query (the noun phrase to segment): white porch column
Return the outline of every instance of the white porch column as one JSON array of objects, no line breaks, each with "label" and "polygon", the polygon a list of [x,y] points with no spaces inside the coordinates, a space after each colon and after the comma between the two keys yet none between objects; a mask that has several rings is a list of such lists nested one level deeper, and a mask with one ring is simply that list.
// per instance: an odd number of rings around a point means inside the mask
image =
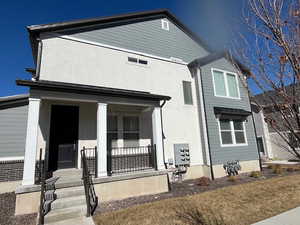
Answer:
[{"label": "white porch column", "polygon": [[107,104],[105,103],[98,103],[97,112],[97,141],[98,161],[98,177],[103,177],[107,176]]},{"label": "white porch column", "polygon": [[27,126],[26,139],[25,148],[24,165],[23,178],[22,185],[33,185],[35,182],[35,169],[36,159],[37,145],[38,131],[39,117],[40,103],[40,99],[30,98],[29,97],[28,114]]},{"label": "white porch column", "polygon": [[154,107],[154,109],[152,113],[152,118],[153,136],[153,141],[156,146],[156,152],[157,168],[158,170],[162,170],[165,169],[163,151],[163,142],[162,131],[161,118],[161,114],[160,107]]}]

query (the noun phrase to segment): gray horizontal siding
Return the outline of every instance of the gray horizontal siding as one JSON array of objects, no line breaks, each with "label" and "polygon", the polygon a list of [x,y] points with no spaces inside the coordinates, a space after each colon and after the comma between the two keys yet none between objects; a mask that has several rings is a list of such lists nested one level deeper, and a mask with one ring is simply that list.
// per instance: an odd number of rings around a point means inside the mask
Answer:
[{"label": "gray horizontal siding", "polygon": [[24,156],[25,144],[26,133],[27,119],[28,106],[26,105],[24,106],[16,107],[4,109],[0,110],[0,157],[5,157]]},{"label": "gray horizontal siding", "polygon": [[221,107],[243,109],[249,111],[251,111],[247,91],[240,82],[239,86],[240,90],[241,99],[239,100],[217,97],[214,96],[213,82],[212,77],[211,68],[222,69],[228,71],[234,71],[233,66],[225,59],[221,59],[204,66],[201,69],[201,73],[203,85],[203,91],[206,111],[208,132],[209,141],[212,160],[213,165],[225,163],[230,160],[239,160],[243,161],[252,160],[258,159],[258,155],[255,134],[251,115],[249,116],[246,124],[246,133],[248,144],[248,146],[232,147],[221,147],[218,125],[214,112],[214,107]]},{"label": "gray horizontal siding", "polygon": [[192,39],[176,25],[169,21],[169,31],[163,30],[161,27],[161,19],[155,19],[147,21],[126,24],[105,28],[95,27],[95,29],[83,30],[77,32],[79,33],[71,32],[60,32],[63,34],[67,34],[72,37],[113,46],[127,49],[166,58],[174,57],[179,58],[186,62],[190,62],[195,59],[207,55],[207,52],[196,42]]}]

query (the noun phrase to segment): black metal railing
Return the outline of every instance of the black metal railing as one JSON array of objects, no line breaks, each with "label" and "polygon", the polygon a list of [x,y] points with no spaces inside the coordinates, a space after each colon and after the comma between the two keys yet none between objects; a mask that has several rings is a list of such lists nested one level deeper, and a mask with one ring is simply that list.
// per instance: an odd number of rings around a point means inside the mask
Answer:
[{"label": "black metal railing", "polygon": [[[83,147],[83,149],[86,159],[88,169],[91,175],[97,178],[98,159],[97,161],[98,155],[97,148],[96,146],[93,148],[87,148]],[[83,166],[82,167],[83,169]]]},{"label": "black metal railing", "polygon": [[[39,166],[39,179],[41,186],[40,202],[39,217],[39,225],[43,225],[44,223],[44,218],[46,213],[45,210],[44,206],[46,201],[45,195],[46,189],[46,173],[45,164],[40,163]],[[42,149],[40,149],[40,157],[39,161],[41,162],[42,156]]]},{"label": "black metal railing", "polygon": [[139,171],[156,168],[156,149],[155,145],[149,145],[147,146],[131,147],[127,147],[111,148],[111,150],[108,150],[108,158],[107,162],[109,175],[121,173],[127,173]]},{"label": "black metal railing", "polygon": [[84,149],[81,150],[81,154],[82,170],[82,178],[84,186],[86,199],[87,209],[87,215],[88,217],[92,215],[93,215],[94,212],[98,205],[98,197],[97,197],[95,192],[91,174],[88,165],[88,158],[87,156],[88,150],[84,148]]}]

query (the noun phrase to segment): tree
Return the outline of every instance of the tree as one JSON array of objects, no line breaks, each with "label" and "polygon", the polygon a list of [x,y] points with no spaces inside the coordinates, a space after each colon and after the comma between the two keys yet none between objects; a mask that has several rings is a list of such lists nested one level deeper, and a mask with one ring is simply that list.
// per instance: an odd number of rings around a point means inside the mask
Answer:
[{"label": "tree", "polygon": [[[247,5],[243,13],[243,20],[247,28],[245,32],[240,32],[238,37],[233,43],[233,47],[230,52],[230,56],[234,64],[239,72],[239,76],[248,90],[251,97],[258,91],[263,93],[260,98],[264,100],[255,102],[259,108],[264,110],[265,120],[269,126],[281,137],[288,147],[284,148],[300,160],[300,153],[297,149],[300,142],[300,116],[299,112],[300,100],[300,88],[299,84],[300,78],[300,0],[247,0]],[[241,69],[241,64],[247,67],[250,71],[246,77],[244,71],[245,68]],[[238,61],[241,63],[234,63]]]}]

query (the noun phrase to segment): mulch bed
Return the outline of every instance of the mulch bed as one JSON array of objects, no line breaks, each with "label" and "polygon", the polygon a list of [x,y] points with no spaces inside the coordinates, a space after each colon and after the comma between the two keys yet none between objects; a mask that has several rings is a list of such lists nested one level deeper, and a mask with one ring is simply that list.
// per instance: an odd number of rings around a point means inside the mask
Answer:
[{"label": "mulch bed", "polygon": [[12,193],[8,193],[0,194],[0,225],[35,225],[36,223],[36,214],[30,214],[19,216],[15,216],[15,204],[16,196],[14,192],[10,192]]},{"label": "mulch bed", "polygon": [[184,181],[182,182],[170,183],[170,191],[166,193],[162,193],[153,195],[149,195],[137,197],[133,197],[121,200],[102,203],[100,201],[100,205],[97,209],[96,213],[109,212],[126,208],[136,205],[152,202],[165,199],[185,196],[188,195],[192,195],[224,187],[246,183],[256,181],[260,179],[267,179],[275,177],[295,174],[299,174],[300,172],[298,171],[289,172],[285,171],[281,174],[274,174],[271,169],[267,168],[263,168],[262,174],[263,176],[259,178],[254,178],[249,176],[249,174],[245,174],[239,175],[237,180],[235,182],[231,181],[226,177],[218,178],[211,182],[209,186],[200,186],[198,179]]}]

